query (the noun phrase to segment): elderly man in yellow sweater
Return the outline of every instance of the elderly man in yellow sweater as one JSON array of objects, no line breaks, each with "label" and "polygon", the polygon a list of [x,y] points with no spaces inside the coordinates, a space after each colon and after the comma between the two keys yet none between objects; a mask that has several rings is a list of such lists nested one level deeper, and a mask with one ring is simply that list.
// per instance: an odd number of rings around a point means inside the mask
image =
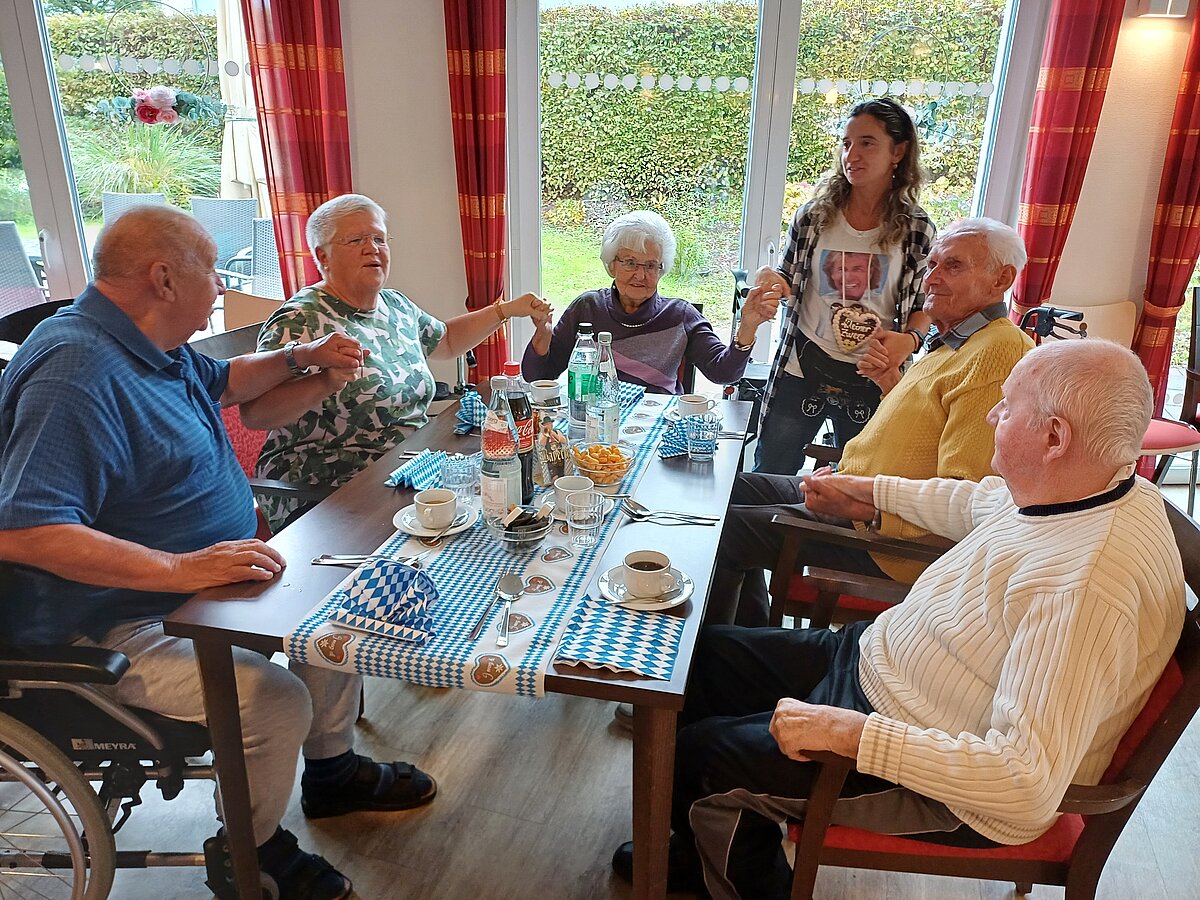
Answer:
[{"label": "elderly man in yellow sweater", "polygon": [[[1049,828],[1069,783],[1097,784],[1123,735],[1145,702],[1174,649],[1186,609],[1182,566],[1161,497],[1152,485],[1132,474],[1153,404],[1149,382],[1139,360],[1127,349],[1097,339],[1044,344],[1017,364],[988,420],[995,429],[994,467],[1004,478],[917,480],[823,474],[805,478],[807,492],[850,518],[868,518],[880,509],[957,542],[918,578],[905,601],[874,620],[840,630],[710,627],[702,631],[676,745],[672,888],[697,887],[701,863],[706,887],[715,899],[787,897],[790,874],[780,849],[779,821],[803,817],[815,770],[804,754],[825,749],[857,760],[832,816],[834,823],[961,846],[1012,845],[1034,840]],[[613,859],[619,872],[630,870],[627,848]]]},{"label": "elderly man in yellow sweater", "polygon": [[[938,329],[927,353],[902,376],[897,369],[870,372],[885,394],[879,408],[861,433],[846,444],[837,472],[866,476],[885,474],[917,479],[939,477],[978,480],[992,472],[993,432],[985,417],[1001,395],[1001,384],[1033,342],[1008,320],[1004,295],[1027,260],[1023,242],[1012,228],[990,219],[974,218],[955,223],[937,236],[927,260],[924,308]],[[735,483],[719,549],[705,622],[766,626],[770,607],[763,570],[774,566],[782,543],[780,529],[770,523],[775,514],[799,516],[848,527],[875,528],[884,535],[919,540],[928,533],[917,524],[886,511],[878,522],[853,520],[824,505],[819,495],[804,499],[799,477],[759,473],[741,473]],[[802,550],[796,566],[813,564],[912,583],[924,568],[922,563],[813,541]]]}]

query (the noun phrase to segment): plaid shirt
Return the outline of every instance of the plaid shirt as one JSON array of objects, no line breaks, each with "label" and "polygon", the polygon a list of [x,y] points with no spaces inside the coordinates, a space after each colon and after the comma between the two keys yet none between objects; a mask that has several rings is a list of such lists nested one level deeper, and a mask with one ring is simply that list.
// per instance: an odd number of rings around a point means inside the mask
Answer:
[{"label": "plaid shirt", "polygon": [[[801,299],[812,272],[812,262],[820,234],[820,228],[811,217],[811,201],[797,210],[789,230],[788,243],[779,272],[792,285],[791,300],[781,337],[765,388],[761,407],[760,422],[765,420],[775,391],[777,377],[793,353],[799,332],[798,325]],[[901,240],[904,264],[897,287],[896,317],[893,322],[893,330],[903,330],[911,313],[922,310],[924,299],[922,288],[926,259],[936,234],[936,228],[923,209],[913,206],[909,228]]]}]

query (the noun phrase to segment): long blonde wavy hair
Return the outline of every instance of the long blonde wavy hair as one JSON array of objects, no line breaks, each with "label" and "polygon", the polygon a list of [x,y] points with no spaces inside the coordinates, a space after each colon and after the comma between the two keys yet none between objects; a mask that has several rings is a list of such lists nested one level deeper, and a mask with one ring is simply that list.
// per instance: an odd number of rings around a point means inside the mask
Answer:
[{"label": "long blonde wavy hair", "polygon": [[[869,115],[878,121],[895,144],[907,143],[906,151],[893,173],[892,185],[884,197],[879,242],[881,250],[898,244],[907,228],[912,209],[917,203],[923,176],[919,160],[919,147],[915,127],[909,115],[899,103],[889,97],[860,101],[850,111],[846,124],[861,115]],[[852,186],[844,173],[840,144],[834,153],[834,167],[818,182],[810,214],[821,229],[848,205]]]}]

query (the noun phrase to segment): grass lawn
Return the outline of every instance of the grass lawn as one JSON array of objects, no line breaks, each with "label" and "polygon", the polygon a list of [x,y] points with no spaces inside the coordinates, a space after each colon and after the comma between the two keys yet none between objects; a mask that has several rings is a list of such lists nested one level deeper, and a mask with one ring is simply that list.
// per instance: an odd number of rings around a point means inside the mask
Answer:
[{"label": "grass lawn", "polygon": [[[542,293],[556,309],[563,309],[576,297],[585,291],[609,285],[611,281],[599,259],[600,238],[587,228],[567,229],[542,226]],[[673,274],[662,278],[658,289],[664,296],[677,297],[703,304],[704,315],[714,324],[719,335],[724,337],[731,321],[733,280],[730,272],[715,272],[710,275],[692,275],[686,278]]]}]

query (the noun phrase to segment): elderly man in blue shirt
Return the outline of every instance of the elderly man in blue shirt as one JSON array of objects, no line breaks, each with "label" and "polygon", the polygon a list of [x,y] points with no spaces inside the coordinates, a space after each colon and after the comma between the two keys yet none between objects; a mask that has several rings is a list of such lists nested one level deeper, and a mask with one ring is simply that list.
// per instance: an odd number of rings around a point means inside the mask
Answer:
[{"label": "elderly man in blue shirt", "polygon": [[[7,641],[29,644],[80,643],[120,650],[130,658],[131,668],[115,689],[117,700],[181,720],[204,721],[203,699],[191,642],[164,635],[161,622],[194,591],[244,580],[270,580],[286,565],[279,553],[255,538],[253,498],[223,428],[219,409],[264,395],[281,401],[305,398],[313,405],[354,378],[364,356],[358,342],[340,333],[282,350],[219,361],[204,357],[184,342],[206,322],[223,287],[215,271],[216,243],[192,217],[171,207],[141,207],[126,213],[102,231],[94,249],[94,281],[73,305],[39,325],[0,378],[0,553],[13,566],[12,591],[0,599]],[[294,664],[290,673],[255,652],[234,648],[254,826],[261,868],[277,883],[281,898],[344,898],[352,892],[350,881],[320,857],[300,850],[294,836],[279,827],[294,782],[297,752],[303,748],[302,806],[307,816],[319,817],[362,809],[407,809],[430,801],[437,790],[432,778],[407,763],[376,763],[352,750],[360,678]],[[213,884],[221,897],[231,888]]]}]

